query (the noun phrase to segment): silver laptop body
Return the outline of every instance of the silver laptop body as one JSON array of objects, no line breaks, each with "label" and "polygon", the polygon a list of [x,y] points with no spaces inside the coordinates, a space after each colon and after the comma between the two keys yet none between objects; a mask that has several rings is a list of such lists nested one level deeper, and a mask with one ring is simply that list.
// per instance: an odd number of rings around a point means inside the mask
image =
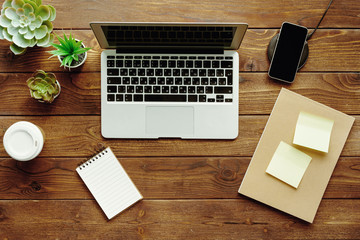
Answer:
[{"label": "silver laptop body", "polygon": [[101,132],[104,138],[153,138],[212,139],[235,139],[238,135],[238,104],[239,86],[238,82],[239,60],[237,51],[247,29],[247,24],[237,23],[141,23],[109,23],[95,22],[90,25],[100,45],[104,50],[101,54]]}]

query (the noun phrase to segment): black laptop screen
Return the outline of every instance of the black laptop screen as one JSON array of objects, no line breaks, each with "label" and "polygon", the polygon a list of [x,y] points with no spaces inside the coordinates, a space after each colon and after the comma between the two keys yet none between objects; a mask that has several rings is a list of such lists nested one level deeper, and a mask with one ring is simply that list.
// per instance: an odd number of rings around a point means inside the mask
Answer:
[{"label": "black laptop screen", "polygon": [[161,47],[200,47],[220,47],[218,48],[230,47],[233,40],[236,29],[236,27],[222,26],[203,26],[205,25],[198,26],[194,25],[190,26],[128,26],[102,26],[102,29],[110,47],[114,48],[119,47],[131,46],[138,47]]}]

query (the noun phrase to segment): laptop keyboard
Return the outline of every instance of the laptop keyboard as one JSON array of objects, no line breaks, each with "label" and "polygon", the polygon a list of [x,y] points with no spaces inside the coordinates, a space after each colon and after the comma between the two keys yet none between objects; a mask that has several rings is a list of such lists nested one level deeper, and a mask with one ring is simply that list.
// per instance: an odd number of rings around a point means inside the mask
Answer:
[{"label": "laptop keyboard", "polygon": [[129,55],[113,55],[107,57],[107,101],[116,103],[125,102],[182,102],[217,103],[221,102],[228,103],[232,102],[233,98],[233,58],[230,56],[189,56]]}]

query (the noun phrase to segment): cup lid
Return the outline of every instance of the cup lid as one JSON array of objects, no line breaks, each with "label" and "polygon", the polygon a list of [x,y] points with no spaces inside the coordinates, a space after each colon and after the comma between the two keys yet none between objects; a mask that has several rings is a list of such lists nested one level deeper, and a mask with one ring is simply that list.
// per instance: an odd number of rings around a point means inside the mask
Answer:
[{"label": "cup lid", "polygon": [[20,161],[27,161],[32,159],[36,157],[41,151],[43,147],[44,141],[43,135],[39,128],[35,125],[29,122],[23,121],[15,123],[8,128],[4,135],[3,141],[6,152],[13,158]]}]

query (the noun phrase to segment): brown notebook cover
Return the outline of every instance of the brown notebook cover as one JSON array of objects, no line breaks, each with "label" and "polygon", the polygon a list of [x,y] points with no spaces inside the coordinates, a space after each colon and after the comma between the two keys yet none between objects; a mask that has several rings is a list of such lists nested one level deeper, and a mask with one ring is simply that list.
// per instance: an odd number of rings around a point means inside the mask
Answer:
[{"label": "brown notebook cover", "polygon": [[[306,221],[312,223],[328,183],[339,157],[355,119],[352,117],[319,103],[283,88],[280,93],[270,116],[240,187],[239,193],[261,202]],[[310,164],[305,172],[298,188],[296,189],[270,175],[265,172],[280,141],[284,141],[312,157]],[[334,120],[334,124],[331,134],[329,152],[325,153],[294,145],[293,140],[297,121],[300,111],[303,111]]]}]

